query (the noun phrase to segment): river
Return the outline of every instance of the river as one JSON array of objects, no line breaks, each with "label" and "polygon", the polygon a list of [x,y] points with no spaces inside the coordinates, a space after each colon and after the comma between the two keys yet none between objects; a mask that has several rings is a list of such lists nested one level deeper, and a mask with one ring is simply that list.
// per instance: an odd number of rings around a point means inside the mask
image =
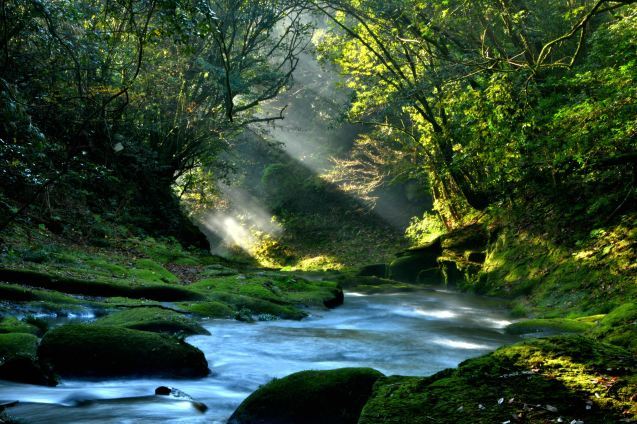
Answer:
[{"label": "river", "polygon": [[[504,334],[503,329],[509,322],[501,303],[496,300],[442,290],[423,290],[418,292],[370,295],[347,293],[344,306],[328,311],[314,311],[310,317],[301,321],[273,321],[248,324],[230,320],[210,320],[202,322],[212,336],[192,336],[187,340],[204,352],[213,373],[208,378],[193,380],[145,379],[124,379],[99,381],[65,380],[55,388],[0,382],[0,401],[20,400],[18,406],[10,408],[11,415],[28,423],[224,423],[241,401],[257,388],[274,377],[281,377],[300,370],[362,366],[375,368],[388,375],[428,375],[493,350],[502,345],[516,341],[515,337]],[[161,385],[176,387],[209,407],[206,413],[201,413],[189,402],[162,396],[154,396],[154,389]]]}]

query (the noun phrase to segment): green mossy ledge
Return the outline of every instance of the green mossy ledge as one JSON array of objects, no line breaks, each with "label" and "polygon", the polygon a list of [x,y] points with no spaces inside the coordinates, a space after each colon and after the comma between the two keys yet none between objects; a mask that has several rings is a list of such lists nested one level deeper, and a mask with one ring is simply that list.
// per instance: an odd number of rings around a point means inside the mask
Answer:
[{"label": "green mossy ledge", "polygon": [[[167,284],[157,283],[145,283],[131,284],[130,282],[105,279],[84,280],[55,273],[47,273],[38,271],[13,269],[0,267],[0,281],[31,286],[73,294],[106,297],[120,296],[139,299],[143,298],[161,301],[205,300],[203,296],[188,289]],[[14,296],[21,296],[19,292],[14,290]]]},{"label": "green mossy ledge", "polygon": [[30,384],[53,386],[57,384],[56,379],[48,368],[40,364],[37,353],[38,343],[38,339],[35,335],[26,333],[9,333],[5,334],[0,334],[0,379]]},{"label": "green mossy ledge", "polygon": [[85,325],[66,325],[47,332],[43,338],[38,350],[41,360],[51,365],[54,371],[64,377],[112,377],[135,376],[193,377],[202,377],[209,374],[208,365],[203,353],[198,349],[174,337],[148,332],[113,326]]},{"label": "green mossy ledge", "polygon": [[114,326],[138,330],[171,334],[190,335],[209,335],[209,332],[194,320],[187,317],[180,313],[171,310],[154,307],[140,307],[115,312],[107,316],[100,318],[92,323],[92,325],[105,326]]},{"label": "green mossy ledge", "polygon": [[362,411],[359,424],[395,423],[407,424],[444,423],[486,423],[514,422],[537,423],[556,422],[559,417],[563,422],[582,421],[588,424],[618,422],[623,419],[631,420],[637,418],[637,406],[633,398],[637,385],[632,373],[637,365],[635,356],[622,348],[579,335],[569,335],[537,339],[501,348],[491,354],[461,363],[457,369],[448,369],[429,377],[402,377],[396,376],[380,379],[376,384],[372,395]]},{"label": "green mossy ledge", "polygon": [[326,424],[357,424],[361,409],[371,394],[374,383],[384,375],[370,368],[344,368],[325,371],[304,371],[292,374],[280,379],[276,379],[261,387],[247,398],[237,409],[229,419],[228,424]]}]

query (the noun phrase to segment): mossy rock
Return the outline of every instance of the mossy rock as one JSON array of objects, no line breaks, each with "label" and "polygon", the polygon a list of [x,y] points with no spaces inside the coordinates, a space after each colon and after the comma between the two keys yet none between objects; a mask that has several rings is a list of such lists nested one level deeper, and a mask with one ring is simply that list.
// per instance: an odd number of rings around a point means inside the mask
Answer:
[{"label": "mossy rock", "polygon": [[616,308],[599,321],[597,325],[591,332],[595,337],[601,339],[606,342],[625,347],[631,350],[632,352],[637,353],[637,304],[633,303],[626,303]]},{"label": "mossy rock", "polygon": [[299,320],[307,317],[307,313],[291,305],[279,304],[266,300],[242,295],[238,295],[230,293],[219,292],[211,295],[211,299],[217,302],[226,304],[235,311],[246,310],[251,312],[254,315],[266,314],[278,317],[284,319]]},{"label": "mossy rock", "polygon": [[561,318],[551,318],[547,319],[531,319],[518,322],[508,325],[505,330],[508,334],[520,335],[525,334],[541,333],[545,335],[552,335],[562,333],[581,333],[592,328],[594,326],[592,323],[578,320]]},{"label": "mossy rock", "polygon": [[475,250],[482,251],[486,246],[489,239],[489,235],[484,226],[480,224],[474,224],[450,231],[442,236],[441,244],[443,249],[463,253],[469,250]]},{"label": "mossy rock", "polygon": [[67,276],[60,273],[35,271],[4,268],[0,268],[0,279],[6,281],[67,293],[94,296],[109,297],[119,296],[133,298],[143,298],[164,301],[203,300],[201,295],[188,289],[167,284],[155,283],[132,284],[127,281],[110,280],[103,278],[92,280],[85,280]]},{"label": "mossy rock", "polygon": [[23,333],[10,333],[8,334],[0,334],[0,379],[14,381],[22,383],[53,386],[58,383],[50,371],[45,367],[41,366],[37,355],[38,339],[35,335]]},{"label": "mossy rock", "polygon": [[258,389],[245,400],[241,404],[229,419],[228,424],[296,424],[300,423],[313,424],[353,424],[357,422],[362,408],[370,395],[374,384],[383,374],[370,368],[344,368],[327,371],[304,371],[292,374],[281,379],[276,379]]},{"label": "mossy rock", "polygon": [[415,291],[422,290],[421,286],[415,284],[397,281],[389,279],[370,276],[343,276],[339,281],[342,286],[347,290],[367,294],[390,293]]},{"label": "mossy rock", "polygon": [[209,302],[187,303],[179,305],[185,310],[203,317],[210,318],[230,318],[234,316],[235,311],[227,305],[223,303],[215,301],[207,301]]},{"label": "mossy rock", "polygon": [[39,335],[40,329],[36,326],[20,320],[14,317],[3,317],[0,321],[0,333],[24,333],[28,334]]},{"label": "mossy rock", "polygon": [[391,262],[389,266],[387,275],[390,279],[407,282],[418,282],[418,277],[422,270],[433,270],[438,268],[438,257],[442,254],[440,237],[432,242],[424,246],[409,249],[405,251],[398,253],[398,258]]},{"label": "mossy rock", "polygon": [[437,257],[433,259],[433,263],[431,258],[413,255],[415,256],[403,256],[396,259],[389,264],[389,278],[394,280],[413,283],[419,282],[419,277],[423,271],[431,271],[435,272],[438,268]]},{"label": "mossy rock", "polygon": [[360,424],[387,423],[421,424],[434,422],[449,423],[496,423],[510,421],[515,415],[516,421],[530,423],[556,422],[561,416],[562,422],[582,421],[588,424],[618,422],[622,419],[635,419],[637,408],[632,398],[637,388],[635,376],[636,358],[626,350],[579,335],[570,335],[531,340],[501,348],[491,354],[461,363],[457,369],[449,369],[429,377],[391,377],[379,380],[375,385],[373,394],[361,413]]},{"label": "mossy rock", "polygon": [[83,325],[66,325],[52,330],[46,333],[39,347],[39,354],[42,360],[50,363],[54,370],[62,376],[83,377],[152,376],[181,377],[202,377],[209,374],[208,365],[203,353],[198,349],[174,337],[148,332],[113,326]]},{"label": "mossy rock", "polygon": [[18,285],[0,283],[0,299],[2,300],[23,302],[26,301],[31,301],[36,299],[36,297],[31,290]]},{"label": "mossy rock", "polygon": [[210,333],[194,320],[187,317],[180,313],[170,310],[154,307],[140,307],[118,311],[96,320],[92,325],[115,326],[138,330],[165,333],[171,334],[190,335],[200,334],[207,335]]}]

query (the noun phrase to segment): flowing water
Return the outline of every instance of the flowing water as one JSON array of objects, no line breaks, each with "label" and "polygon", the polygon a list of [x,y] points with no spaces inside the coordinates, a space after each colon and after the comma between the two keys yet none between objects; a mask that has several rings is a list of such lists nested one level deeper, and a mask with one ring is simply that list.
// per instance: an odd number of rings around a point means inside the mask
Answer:
[{"label": "flowing water", "polygon": [[[99,381],[65,380],[55,388],[0,382],[0,401],[20,400],[19,404],[9,410],[12,415],[29,423],[223,423],[244,398],[261,385],[276,377],[281,377],[300,370],[362,366],[375,368],[388,375],[429,375],[442,369],[455,366],[465,359],[481,355],[516,339],[503,333],[502,328],[508,324],[506,313],[496,300],[444,291],[424,290],[420,292],[374,295],[346,294],[345,304],[333,310],[316,312],[303,321],[277,321],[249,324],[228,320],[210,320],[202,323],[213,335],[192,337],[187,340],[204,351],[213,372],[208,378],[193,380],[147,379],[124,379]],[[201,413],[189,402],[162,396],[154,396],[154,389],[162,384],[175,387],[208,406],[207,412]]]}]

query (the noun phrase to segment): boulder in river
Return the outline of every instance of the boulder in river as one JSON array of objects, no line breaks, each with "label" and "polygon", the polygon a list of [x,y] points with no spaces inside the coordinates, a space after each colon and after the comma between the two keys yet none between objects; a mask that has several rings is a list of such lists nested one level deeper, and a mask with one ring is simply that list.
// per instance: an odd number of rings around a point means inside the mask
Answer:
[{"label": "boulder in river", "polygon": [[23,333],[10,333],[8,334],[0,334],[0,379],[14,381],[23,383],[53,386],[57,384],[57,381],[49,370],[41,365],[37,357],[37,350],[38,340],[35,335]]},{"label": "boulder in river", "polygon": [[161,333],[174,334],[193,335],[198,334],[209,335],[209,332],[193,319],[187,317],[183,314],[172,310],[156,307],[142,307],[138,308],[133,308],[115,312],[94,322],[93,325],[122,327],[131,329]]},{"label": "boulder in river", "polygon": [[343,368],[326,371],[304,371],[292,374],[283,378],[273,380],[250,395],[237,409],[229,419],[228,424],[295,424],[299,423],[312,424],[353,424],[357,422],[362,408],[371,394],[373,385],[383,374],[371,368]]},{"label": "boulder in river", "polygon": [[51,365],[56,372],[63,376],[88,377],[108,377],[141,375],[146,376],[201,377],[208,375],[209,371],[207,362],[203,353],[198,349],[174,337],[155,333],[112,326],[74,325],[66,325],[47,332],[41,342],[39,349],[40,357]]}]

